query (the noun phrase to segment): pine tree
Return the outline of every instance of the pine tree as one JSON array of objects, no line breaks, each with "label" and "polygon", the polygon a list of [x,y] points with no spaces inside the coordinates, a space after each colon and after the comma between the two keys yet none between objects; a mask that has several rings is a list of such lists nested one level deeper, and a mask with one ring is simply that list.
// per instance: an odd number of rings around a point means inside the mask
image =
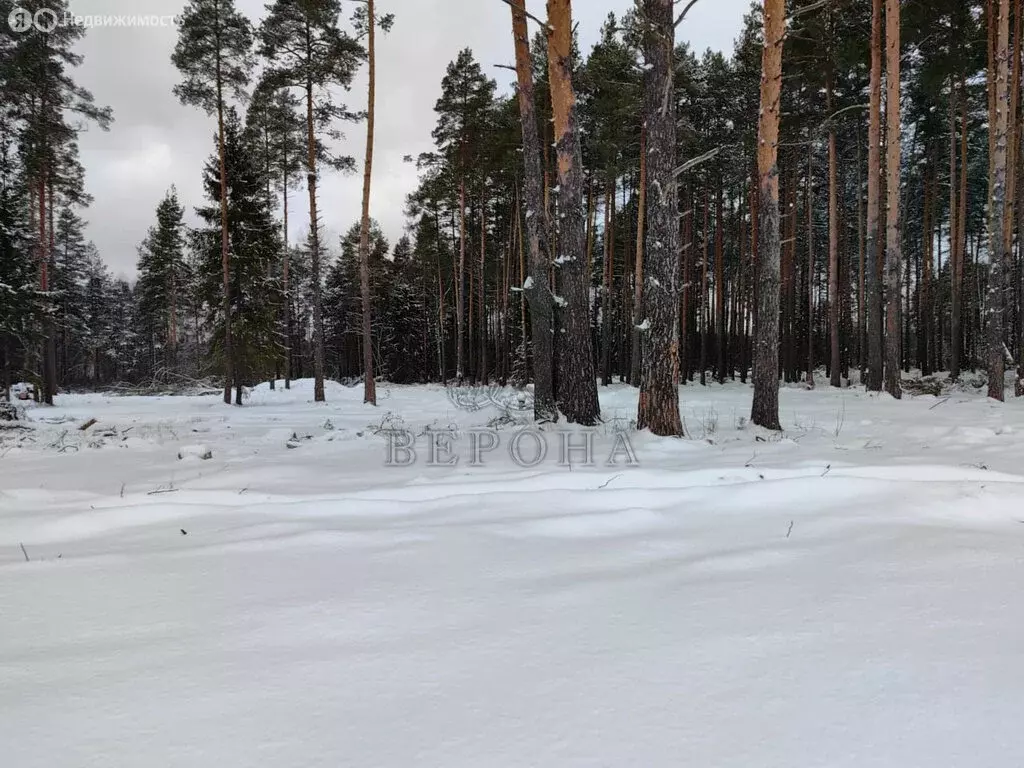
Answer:
[{"label": "pine tree", "polygon": [[886,259],[885,263],[887,307],[886,311],[885,378],[886,391],[895,398],[900,398],[902,394],[900,379],[900,349],[901,345],[900,320],[901,250],[899,222],[900,210],[901,151],[900,94],[900,11],[899,0],[886,0],[886,122],[887,165],[886,248]]},{"label": "pine tree", "polygon": [[[534,389],[534,419],[539,422],[556,422],[558,415],[554,386],[554,300],[549,282],[550,261],[548,239],[548,216],[544,206],[544,186],[534,90],[533,65],[528,39],[525,0],[513,0],[511,4],[524,168],[523,199],[525,206],[525,238],[528,252],[529,276],[522,288],[529,303],[532,334]],[[517,209],[517,225],[521,216]]]},{"label": "pine tree", "polygon": [[372,308],[370,292],[369,269],[370,201],[374,139],[376,73],[375,42],[378,24],[385,32],[389,29],[394,18],[389,15],[381,18],[376,17],[374,0],[367,0],[367,4],[356,13],[357,28],[365,31],[367,39],[367,53],[369,70],[368,81],[367,136],[365,154],[360,243],[360,275],[362,314],[362,328],[364,352],[364,402],[376,405],[373,351],[371,342]]},{"label": "pine tree", "polygon": [[672,0],[645,0],[644,6],[646,74],[644,92],[644,119],[646,144],[647,222],[643,319],[640,325],[643,345],[638,420],[638,427],[662,436],[683,436],[683,431],[679,412],[679,393],[675,382],[678,363],[678,286],[679,216],[676,178],[676,104],[674,94],[674,17]]},{"label": "pine tree", "polygon": [[325,166],[349,171],[354,165],[352,158],[330,155],[317,135],[325,130],[329,139],[338,135],[331,126],[335,120],[356,118],[344,106],[336,104],[332,97],[331,87],[348,89],[363,53],[360,45],[338,26],[340,0],[274,0],[260,29],[261,53],[268,61],[269,78],[278,85],[299,89],[304,93],[306,112],[306,169],[309,200],[311,269],[313,310],[314,398],[316,402],[324,402],[324,357],[320,227],[317,204],[318,166]]},{"label": "pine tree", "polygon": [[758,136],[759,218],[760,229],[757,274],[757,301],[756,354],[753,372],[754,390],[751,421],[756,425],[780,431],[778,362],[780,255],[778,153],[783,44],[785,27],[785,8],[783,0],[764,0],[764,39],[761,84],[761,113]]},{"label": "pine tree", "polygon": [[233,351],[233,318],[230,311],[235,301],[231,295],[231,246],[229,236],[227,173],[225,166],[225,114],[228,97],[242,98],[253,66],[252,54],[253,36],[250,22],[234,8],[234,0],[191,0],[179,18],[179,38],[171,61],[184,78],[173,90],[182,103],[200,107],[208,114],[217,114],[220,187],[219,200],[221,204],[220,219],[223,333],[225,387],[224,402],[230,405],[232,385],[239,387],[233,365],[236,356]]},{"label": "pine tree", "polygon": [[559,222],[554,235],[557,239],[558,292],[562,295],[556,301],[563,309],[559,316],[561,321],[557,352],[558,398],[560,409],[570,423],[593,426],[601,416],[595,377],[589,317],[589,281],[586,274],[585,213],[583,199],[583,173],[576,99],[573,83],[573,46],[571,0],[548,0],[548,63],[554,119],[554,142],[557,152],[558,183],[557,212],[553,220]]},{"label": "pine tree", "polygon": [[994,122],[990,127],[994,152],[990,162],[989,196],[990,200],[988,233],[989,267],[988,287],[985,298],[986,346],[986,358],[988,374],[988,397],[1001,401],[1005,399],[1005,380],[1004,321],[1007,272],[1006,237],[1003,228],[1010,225],[1005,215],[1007,205],[1008,151],[1007,140],[1011,116],[1010,106],[1008,64],[1010,56],[1009,41],[1010,0],[998,0],[998,14],[996,19],[989,17],[989,23],[994,26],[996,67],[993,98]]},{"label": "pine tree", "polygon": [[[37,229],[36,243],[40,290],[45,297],[51,295],[50,270],[55,198],[62,193],[81,195],[76,139],[85,119],[107,130],[112,119],[111,110],[95,105],[92,94],[74,81],[71,71],[82,63],[82,57],[74,51],[85,32],[84,27],[72,24],[59,24],[49,32],[29,31],[7,46],[9,56],[2,67],[5,99],[11,112],[20,123],[20,146]],[[43,401],[52,405],[56,386],[56,347],[51,308],[43,314]],[[32,14],[45,8],[62,17],[69,12],[67,0],[27,0],[19,5]],[[70,125],[66,117],[73,114],[79,118]]]},{"label": "pine tree", "polygon": [[879,281],[879,263],[881,256],[880,192],[881,170],[881,89],[882,67],[882,31],[883,25],[882,0],[872,0],[870,67],[870,95],[867,164],[867,247],[865,291],[866,299],[867,388],[871,391],[881,391],[883,382],[882,323],[882,293]]},{"label": "pine tree", "polygon": [[478,182],[473,172],[480,168],[480,159],[483,154],[496,85],[493,81],[485,77],[469,49],[463,49],[455,61],[450,63],[442,83],[442,94],[435,105],[438,121],[432,135],[441,153],[453,169],[458,192],[457,212],[458,236],[458,258],[456,270],[456,377],[461,385],[466,375],[466,321],[468,283],[467,274],[467,188]]}]

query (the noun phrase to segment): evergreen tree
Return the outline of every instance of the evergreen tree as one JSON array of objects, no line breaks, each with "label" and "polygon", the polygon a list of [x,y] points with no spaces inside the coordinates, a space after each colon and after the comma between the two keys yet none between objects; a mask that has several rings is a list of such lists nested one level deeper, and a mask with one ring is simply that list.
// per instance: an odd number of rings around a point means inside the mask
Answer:
[{"label": "evergreen tree", "polygon": [[456,377],[461,385],[466,375],[466,319],[469,284],[467,268],[468,233],[467,222],[468,189],[480,184],[479,170],[483,167],[482,159],[485,154],[491,113],[494,107],[495,82],[485,77],[469,49],[463,49],[457,59],[449,64],[441,85],[442,93],[435,106],[438,121],[432,135],[438,148],[446,162],[451,166],[457,189],[458,256],[456,272]]},{"label": "evergreen tree", "polygon": [[[11,167],[5,162],[0,162],[0,356],[3,362],[0,371],[0,391],[8,401],[16,366],[24,364],[28,352],[35,342],[41,306],[32,259],[33,240],[31,234],[20,225],[26,214],[26,193],[6,171]],[[8,145],[3,143],[0,147],[0,160],[6,161]]]},{"label": "evergreen tree", "polygon": [[[82,57],[74,50],[86,31],[81,25],[59,24],[48,32],[30,30],[4,46],[6,58],[2,66],[5,100],[20,129],[19,144],[37,230],[36,243],[40,290],[45,297],[51,294],[51,244],[54,238],[55,198],[62,194],[82,198],[81,175],[75,138],[86,120],[108,129],[112,117],[110,109],[97,106],[91,93],[74,82],[73,70],[82,63]],[[51,405],[56,389],[56,340],[52,323],[53,307],[42,315],[43,356],[43,400]],[[69,12],[67,0],[26,0],[18,5],[31,14],[47,8],[60,19]],[[72,114],[77,116],[73,124],[67,121]]]},{"label": "evergreen tree", "polygon": [[357,116],[333,100],[332,87],[349,88],[363,53],[358,43],[338,26],[341,0],[276,0],[268,9],[268,15],[261,27],[261,53],[268,59],[270,79],[277,85],[298,88],[304,93],[306,113],[306,166],[309,201],[311,270],[312,280],[315,402],[325,402],[321,267],[320,228],[317,206],[318,164],[349,171],[355,165],[351,158],[332,155],[326,152],[318,158],[319,134],[324,131],[329,139],[338,135],[332,124],[337,119],[351,120]]},{"label": "evergreen tree", "polygon": [[[204,168],[204,190],[212,205],[198,208],[197,213],[207,226],[192,232],[192,246],[200,255],[200,291],[211,311],[207,321],[213,329],[213,353],[222,368],[235,371],[235,405],[242,405],[242,384],[255,382],[271,367],[279,351],[275,326],[277,306],[280,300],[280,285],[272,275],[272,266],[280,251],[278,223],[273,218],[265,192],[265,178],[253,149],[244,142],[241,124],[234,109],[229,108],[225,116],[224,135],[224,164],[227,194],[226,206],[222,206],[219,150]],[[223,208],[227,208],[231,249],[229,287],[232,303],[228,313],[216,313],[220,259],[220,231],[217,225]],[[231,347],[225,345],[226,325],[223,318],[230,315],[234,342]],[[229,351],[234,359],[226,360]]]},{"label": "evergreen tree", "polygon": [[780,239],[779,224],[778,141],[782,71],[783,39],[785,24],[783,0],[764,0],[764,40],[762,66],[760,119],[758,137],[759,198],[761,207],[757,288],[758,321],[756,331],[756,355],[753,374],[754,390],[751,421],[756,425],[775,430],[781,429],[779,421],[779,384],[778,371]]},{"label": "evergreen tree", "polygon": [[[279,85],[273,77],[264,75],[254,90],[246,116],[247,141],[258,150],[261,164],[265,171],[269,197],[275,192],[281,195],[282,225],[282,249],[277,269],[280,276],[282,293],[286,297],[291,296],[291,251],[288,240],[289,216],[289,192],[299,185],[306,158],[305,147],[306,126],[301,114],[302,103],[292,89]],[[283,346],[285,388],[289,390],[293,374],[292,368],[294,332],[291,310],[292,300],[282,301],[281,335]],[[323,147],[318,145],[317,156],[324,157]]]},{"label": "evergreen tree", "polygon": [[176,189],[172,187],[156,208],[156,224],[150,231],[140,250],[137,290],[140,299],[139,315],[151,336],[153,347],[166,351],[166,365],[175,366],[182,324],[182,316],[189,278],[185,254],[185,237],[184,210],[179,202]]},{"label": "evergreen tree", "polygon": [[182,103],[200,107],[208,114],[217,114],[219,168],[220,234],[223,320],[221,324],[225,381],[224,402],[230,405],[232,384],[240,392],[240,383],[235,382],[233,343],[233,322],[231,307],[236,304],[231,295],[230,239],[229,234],[227,176],[225,153],[225,113],[229,96],[242,98],[253,66],[252,56],[253,34],[249,21],[235,9],[233,0],[191,0],[179,18],[179,38],[171,60],[182,76],[182,82],[175,86],[175,94]]},{"label": "evergreen tree", "polygon": [[57,366],[58,380],[66,384],[83,380],[84,374],[82,354],[83,348],[78,342],[86,336],[87,320],[85,291],[90,260],[94,258],[94,246],[86,241],[84,231],[86,223],[68,207],[63,207],[58,215],[55,230],[52,270],[52,296],[55,324],[59,346],[57,352]]},{"label": "evergreen tree", "polygon": [[571,7],[569,0],[548,0],[548,63],[558,164],[558,185],[556,227],[559,280],[561,331],[558,336],[558,399],[560,408],[569,422],[587,426],[594,425],[601,416],[594,373],[593,348],[589,319],[589,281],[586,274],[585,216],[583,197],[583,173],[575,90],[573,86],[573,45]]},{"label": "evergreen tree", "polygon": [[676,131],[675,99],[666,97],[674,92],[674,17],[672,0],[645,0],[644,7],[646,77],[644,91],[644,120],[649,160],[647,164],[647,229],[644,315],[640,326],[643,345],[643,364],[637,426],[663,436],[682,436],[678,389],[675,382],[678,363],[678,292],[679,212],[675,173]]}]

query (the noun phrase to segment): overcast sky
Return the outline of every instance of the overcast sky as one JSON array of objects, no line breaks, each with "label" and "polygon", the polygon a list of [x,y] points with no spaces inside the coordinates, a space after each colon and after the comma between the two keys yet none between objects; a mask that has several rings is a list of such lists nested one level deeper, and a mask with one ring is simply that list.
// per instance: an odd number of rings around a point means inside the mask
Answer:
[{"label": "overcast sky", "polygon": [[[179,76],[169,61],[177,37],[175,28],[92,27],[79,47],[86,60],[77,74],[81,84],[93,91],[98,103],[113,107],[115,121],[108,134],[93,128],[81,136],[80,146],[86,171],[86,185],[96,202],[84,213],[90,224],[88,234],[116,275],[134,276],[137,246],[154,219],[156,205],[170,186],[175,184],[192,222],[192,208],[201,202],[201,165],[213,150],[214,121],[197,109],[180,105],[171,91]],[[397,18],[391,34],[378,39],[377,121],[372,203],[372,215],[380,221],[392,243],[404,232],[403,201],[416,183],[416,169],[402,158],[432,149],[433,110],[447,64],[467,45],[502,89],[508,89],[514,75],[493,65],[512,63],[510,9],[498,0],[378,0],[379,12],[393,12]],[[691,11],[678,33],[696,49],[730,50],[750,0],[702,0]],[[321,176],[321,210],[331,249],[336,250],[338,237],[359,218],[362,172],[349,176],[328,173]],[[72,11],[79,15],[128,14],[178,14],[186,0],[71,0]],[[621,14],[632,0],[576,0],[574,8],[584,52],[593,45],[602,19],[611,11]],[[339,150],[362,161],[366,127],[353,124]],[[365,107],[365,72],[346,96],[352,110]],[[256,23],[263,14],[265,0],[236,0],[238,7]],[[308,230],[308,220],[295,214],[291,237],[294,241]],[[293,192],[296,211],[305,211],[303,190]],[[543,14],[544,0],[527,0],[531,12]]]}]

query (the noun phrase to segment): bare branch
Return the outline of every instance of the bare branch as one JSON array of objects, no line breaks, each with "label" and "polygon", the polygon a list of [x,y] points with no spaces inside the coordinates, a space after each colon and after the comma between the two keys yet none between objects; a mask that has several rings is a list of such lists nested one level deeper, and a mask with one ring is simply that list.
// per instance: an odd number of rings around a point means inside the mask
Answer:
[{"label": "bare branch", "polygon": [[799,16],[830,4],[831,0],[817,0],[819,1],[806,6],[794,10],[790,16],[790,20]]},{"label": "bare branch", "polygon": [[677,18],[674,24],[675,27],[678,27],[692,7],[695,5],[698,0],[690,0],[683,10]]},{"label": "bare branch", "polygon": [[525,0],[500,0],[511,7],[518,9],[521,9],[525,16],[529,19],[540,25],[545,31],[549,31],[549,27],[547,23],[541,20],[527,11],[525,5]]},{"label": "bare branch", "polygon": [[677,177],[683,173],[707,161],[712,159],[719,154],[723,147],[719,146],[695,158],[691,159],[682,165],[675,169],[674,173]]}]

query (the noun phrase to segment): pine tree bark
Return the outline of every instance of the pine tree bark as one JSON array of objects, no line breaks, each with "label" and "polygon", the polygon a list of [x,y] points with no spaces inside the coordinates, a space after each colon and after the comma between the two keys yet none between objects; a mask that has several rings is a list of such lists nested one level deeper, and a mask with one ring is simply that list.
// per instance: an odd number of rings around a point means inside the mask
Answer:
[{"label": "pine tree bark", "polygon": [[993,107],[995,119],[992,128],[994,135],[994,151],[989,188],[991,204],[989,214],[989,281],[985,299],[986,341],[986,354],[989,384],[988,397],[1002,401],[1005,397],[1005,371],[1004,320],[1006,285],[1006,239],[1003,229],[1008,223],[1005,215],[1007,202],[1007,172],[1008,152],[1007,141],[1009,130],[1010,106],[1008,65],[1010,0],[999,0],[995,50],[995,90]]},{"label": "pine tree bark", "polygon": [[585,273],[585,214],[583,198],[583,170],[577,118],[576,98],[572,82],[572,23],[571,0],[548,0],[548,60],[557,153],[559,191],[558,240],[563,310],[558,356],[559,406],[569,422],[587,426],[595,425],[600,415],[589,319],[589,288]]},{"label": "pine tree bark", "polygon": [[[524,0],[512,0],[511,5],[524,159],[524,197],[526,208],[525,225],[529,256],[529,285],[523,289],[529,303],[534,377],[534,417],[539,422],[554,422],[558,417],[554,386],[554,301],[548,279],[550,253],[547,241],[547,216],[540,145],[535,107],[532,57],[530,51]],[[526,332],[525,309],[522,318],[524,337]]]},{"label": "pine tree bark", "polygon": [[[647,185],[647,125],[641,127],[639,176],[636,251],[634,282],[634,316],[641,319],[644,315],[643,290],[644,272],[644,246]],[[641,333],[634,322],[632,333],[631,371],[630,380],[632,386],[639,387],[641,383],[641,362],[642,358]]]},{"label": "pine tree bark", "polygon": [[232,332],[232,306],[230,276],[230,252],[228,226],[228,200],[225,149],[224,103],[220,48],[218,40],[216,56],[216,81],[218,116],[218,144],[220,183],[221,251],[223,292],[224,334],[224,371],[225,375],[224,396],[224,404],[232,404],[232,392],[235,376],[235,367]]},{"label": "pine tree bark", "polygon": [[709,248],[708,238],[709,234],[710,207],[708,186],[705,179],[704,190],[702,244],[702,260],[701,293],[699,315],[700,349],[699,353],[701,386],[707,386],[707,360],[709,309],[709,282],[708,278]]},{"label": "pine tree bark", "polygon": [[684,217],[685,228],[683,242],[681,249],[682,271],[681,319],[680,324],[680,379],[682,383],[687,383],[690,377],[691,339],[691,324],[690,319],[693,293],[692,288],[691,266],[694,252],[694,227],[695,202],[692,192],[688,183],[685,197],[688,208]]},{"label": "pine tree bark", "polygon": [[724,234],[725,226],[723,210],[723,182],[719,176],[716,203],[715,268],[715,336],[717,360],[716,365],[716,377],[719,384],[724,384],[725,378],[727,334],[726,321],[725,287],[726,281],[724,262]]},{"label": "pine tree bark", "polygon": [[359,254],[360,270],[360,288],[361,294],[364,385],[364,402],[376,406],[376,395],[373,352],[370,280],[369,271],[370,243],[370,201],[374,144],[376,67],[375,56],[375,0],[367,0],[368,107],[367,116],[367,134],[364,170]]},{"label": "pine tree bark", "polygon": [[858,260],[858,303],[857,307],[858,317],[857,329],[858,333],[858,368],[860,372],[862,382],[866,380],[867,359],[866,354],[866,289],[865,285],[866,265],[866,232],[862,153],[858,141],[857,154],[857,167],[858,173],[857,192]]},{"label": "pine tree bark", "polygon": [[867,362],[866,388],[870,391],[881,391],[883,382],[882,327],[882,299],[879,278],[880,248],[880,199],[881,157],[880,152],[881,122],[882,0],[872,0],[870,85],[867,172],[867,255],[865,288],[867,320],[866,326]]},{"label": "pine tree bark", "polygon": [[807,248],[808,252],[807,281],[807,360],[806,383],[811,388],[815,387],[814,374],[814,295],[815,263],[813,217],[813,143],[808,143],[808,167],[806,200],[807,216]]},{"label": "pine tree bark", "polygon": [[614,258],[615,182],[611,181],[607,184],[605,196],[604,258],[601,297],[601,351],[602,385],[607,386],[611,384],[612,373],[611,368],[612,330],[612,309]]},{"label": "pine tree bark", "polygon": [[458,385],[463,385],[465,376],[465,331],[466,295],[467,289],[465,265],[466,261],[467,236],[466,229],[466,187],[464,175],[461,175],[459,185],[459,256],[455,279],[456,285],[456,304],[457,308],[456,327],[457,336],[456,343],[456,377]]},{"label": "pine tree bark", "polygon": [[772,430],[780,430],[779,411],[778,343],[779,337],[779,275],[780,253],[779,220],[778,146],[782,69],[783,39],[786,25],[784,0],[764,0],[764,39],[760,99],[760,114],[758,135],[759,221],[757,280],[758,307],[755,356],[753,374],[754,390],[751,419],[754,424]]},{"label": "pine tree bark", "polygon": [[898,399],[902,397],[901,376],[901,272],[902,268],[900,234],[901,125],[900,118],[900,0],[886,0],[886,110],[887,174],[886,257],[885,261],[886,287],[885,389],[891,396]]},{"label": "pine tree bark", "polygon": [[918,309],[919,359],[923,376],[929,376],[933,373],[932,362],[932,287],[933,247],[932,212],[935,177],[930,154],[926,164],[924,174],[923,208],[921,281],[919,287]]},{"label": "pine tree bark", "polygon": [[[829,130],[828,145],[829,179],[828,206],[829,228],[829,281],[828,288],[830,343],[830,384],[834,387],[841,387],[840,311],[841,307],[840,290],[840,277],[838,203],[837,137],[834,125]],[[833,83],[833,70],[830,62],[827,80],[827,112],[832,115]]]},{"label": "pine tree bark", "polygon": [[961,301],[962,278],[958,255],[960,242],[957,170],[957,99],[956,80],[950,77],[949,114],[949,230],[950,250],[948,258],[951,284],[950,357],[950,380],[955,381],[959,378],[960,368],[962,332],[961,327],[962,310]]},{"label": "pine tree bark", "polygon": [[485,386],[489,381],[488,340],[488,316],[486,300],[486,265],[485,261],[487,238],[487,200],[485,195],[481,197],[480,229],[480,252],[478,289],[478,317],[479,325],[478,340],[479,350],[478,361],[479,367],[477,380]]},{"label": "pine tree bark", "polygon": [[285,367],[284,372],[285,378],[284,385],[286,390],[290,390],[293,376],[292,341],[293,336],[290,285],[290,252],[288,226],[289,216],[288,192],[289,186],[287,146],[288,138],[286,135],[283,161],[282,165],[285,169],[283,176],[283,224],[282,228],[283,242],[282,269],[282,286],[284,309],[284,349]]},{"label": "pine tree bark", "polygon": [[661,436],[683,436],[678,391],[675,379],[678,362],[678,273],[679,227],[678,194],[675,176],[676,141],[676,115],[674,85],[674,21],[672,0],[644,0],[646,69],[644,87],[644,115],[646,130],[646,160],[642,162],[642,179],[648,188],[645,196],[647,205],[646,263],[642,262],[641,240],[638,235],[637,278],[643,277],[643,311],[638,307],[635,319],[642,319],[642,368],[637,427]]},{"label": "pine tree bark", "polygon": [[[314,101],[312,72],[308,72],[305,85],[307,113],[306,117],[307,139],[307,183],[309,200],[310,230],[311,276],[313,307],[313,330],[314,402],[325,402],[324,371],[324,345],[319,221],[317,209],[317,170],[316,141],[314,119]],[[313,57],[310,25],[307,20],[306,29],[306,57],[309,62]]]}]

